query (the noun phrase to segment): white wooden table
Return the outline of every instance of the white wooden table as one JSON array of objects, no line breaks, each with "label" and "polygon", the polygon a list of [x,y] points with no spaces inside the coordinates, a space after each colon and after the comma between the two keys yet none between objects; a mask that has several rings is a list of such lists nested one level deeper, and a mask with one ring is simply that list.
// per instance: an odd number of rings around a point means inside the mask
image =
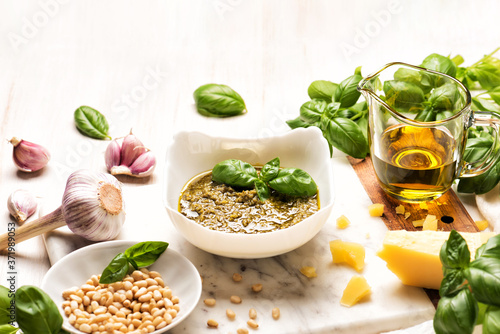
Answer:
[{"label": "white wooden table", "polygon": [[[161,199],[165,150],[173,134],[180,130],[197,130],[212,134],[226,134],[230,136],[262,136],[290,131],[285,121],[297,116],[300,105],[308,99],[307,86],[314,80],[321,79],[339,82],[351,74],[357,66],[363,65],[363,74],[368,74],[391,60],[418,64],[430,53],[461,55],[471,64],[500,45],[499,3],[494,1],[340,1],[270,0],[264,1],[220,0],[148,1],[41,0],[37,1],[0,1],[0,137],[7,139],[15,136],[44,145],[53,156],[45,170],[32,174],[18,172],[11,159],[12,147],[6,140],[0,141],[0,203],[5,209],[0,215],[0,233],[6,231],[10,218],[5,204],[10,193],[17,188],[29,189],[43,200],[60,201],[67,175],[79,168],[104,169],[103,154],[107,143],[82,136],[73,125],[73,111],[81,105],[89,105],[101,111],[108,119],[113,137],[122,137],[131,129],[157,155],[158,163],[154,176],[145,180],[125,180],[131,191],[146,192],[147,196],[136,196],[138,203],[127,203],[128,219],[156,219],[168,221]],[[196,114],[191,93],[199,86],[210,82],[227,84],[240,93],[247,104],[248,115],[229,119],[210,119]],[[50,265],[42,239],[36,238],[16,246],[17,285],[39,284]],[[6,285],[7,258],[0,255],[0,284]],[[145,240],[157,237],[157,231],[150,229],[138,236]],[[465,198],[473,216],[477,216],[472,198]]]}]

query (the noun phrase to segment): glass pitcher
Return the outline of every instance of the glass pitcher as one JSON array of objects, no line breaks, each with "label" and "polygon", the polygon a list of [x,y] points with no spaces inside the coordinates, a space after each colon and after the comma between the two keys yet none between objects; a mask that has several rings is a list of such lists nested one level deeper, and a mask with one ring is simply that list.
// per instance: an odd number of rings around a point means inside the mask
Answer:
[{"label": "glass pitcher", "polygon": [[[500,119],[493,112],[471,111],[471,92],[458,80],[448,75],[416,66],[398,62],[385,65],[381,70],[364,78],[358,85],[358,89],[366,99],[369,110],[369,139],[371,160],[380,185],[385,192],[403,201],[416,202],[432,200],[440,196],[450,188],[456,178],[476,176],[489,169],[498,158],[500,151],[495,149],[498,143]],[[494,140],[492,147],[480,161],[467,162],[463,159],[468,129],[472,126],[484,126],[493,128]]]}]

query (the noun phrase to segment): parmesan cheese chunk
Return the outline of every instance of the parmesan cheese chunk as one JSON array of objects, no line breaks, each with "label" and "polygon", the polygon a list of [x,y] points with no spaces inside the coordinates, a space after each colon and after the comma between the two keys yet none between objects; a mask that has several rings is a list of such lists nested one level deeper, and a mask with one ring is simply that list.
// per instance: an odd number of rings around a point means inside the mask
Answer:
[{"label": "parmesan cheese chunk", "polygon": [[[403,284],[420,287],[434,289],[439,289],[443,277],[442,266],[439,256],[440,249],[449,236],[449,232],[435,231],[412,231],[399,230],[395,231],[388,231],[385,236],[383,243],[383,248],[376,254],[381,258],[387,262],[387,267],[401,280]],[[468,244],[472,259],[479,247],[495,234],[491,232],[473,233],[460,232]]]},{"label": "parmesan cheese chunk", "polygon": [[342,306],[351,307],[357,303],[366,296],[371,295],[371,289],[364,277],[359,275],[354,275],[348,283],[345,289],[341,298],[340,302]]}]

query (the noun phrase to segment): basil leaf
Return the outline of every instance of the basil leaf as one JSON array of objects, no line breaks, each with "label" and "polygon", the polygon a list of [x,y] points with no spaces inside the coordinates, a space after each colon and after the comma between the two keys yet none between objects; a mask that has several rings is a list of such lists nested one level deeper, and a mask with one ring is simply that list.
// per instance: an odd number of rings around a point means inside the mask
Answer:
[{"label": "basil leaf", "polygon": [[83,134],[92,138],[99,139],[112,139],[108,134],[109,126],[107,121],[105,117],[98,111],[90,107],[86,106],[82,106],[75,110],[74,114],[74,118],[77,129]]},{"label": "basil leaf", "polygon": [[265,201],[270,197],[270,193],[269,188],[265,182],[261,180],[257,179],[254,181],[254,185],[258,196],[260,201]]},{"label": "basil leaf", "polygon": [[500,307],[500,262],[498,258],[484,257],[480,257],[471,262],[470,267],[464,271],[465,275],[471,287],[475,297],[478,301],[486,304],[495,305]]},{"label": "basil leaf", "polygon": [[453,116],[456,113],[451,111],[445,110],[443,111],[438,111],[436,114],[436,121],[444,120],[449,118]]},{"label": "basil leaf", "polygon": [[478,310],[477,303],[469,289],[462,289],[457,294],[452,297],[442,297],[438,304],[434,318],[433,325],[436,334],[471,334],[475,326]]},{"label": "basil leaf", "polygon": [[483,324],[483,334],[496,334],[500,333],[500,308],[495,306],[489,306],[487,307],[482,324]]},{"label": "basil leaf", "polygon": [[11,297],[12,295],[9,289],[5,287],[0,285],[0,324],[8,323],[14,320],[15,320],[15,312],[13,312],[13,318],[10,317],[10,310],[12,298]]},{"label": "basil leaf", "polygon": [[429,107],[427,107],[421,111],[416,115],[415,119],[416,121],[425,122],[431,122],[436,120],[437,115],[435,111],[431,108]]},{"label": "basil leaf", "polygon": [[468,162],[471,163],[475,162],[483,158],[490,149],[493,144],[493,139],[490,135],[490,137],[485,137],[469,138],[466,144],[466,148],[464,152],[463,159]]},{"label": "basil leaf", "polygon": [[254,167],[248,163],[239,160],[233,159],[228,159],[217,164],[212,170],[212,180],[220,183],[224,183],[230,186],[237,187],[242,187],[247,188],[252,186],[254,182],[258,177],[257,173]]},{"label": "basil leaf", "polygon": [[361,159],[365,158],[369,151],[369,148],[367,140],[360,126],[350,119],[338,117],[336,118],[329,118],[325,115],[322,116],[320,127],[324,136],[330,144],[346,154],[347,154],[355,158]]},{"label": "basil leaf", "polygon": [[500,110],[499,106],[494,103],[490,100],[483,98],[477,97],[473,97],[472,100],[472,108],[475,110],[490,111],[495,112],[499,112]]},{"label": "basil leaf", "polygon": [[101,275],[99,283],[104,284],[108,284],[120,281],[127,275],[129,268],[129,263],[125,254],[121,253],[115,256],[104,270]]},{"label": "basil leaf", "polygon": [[148,266],[154,263],[163,253],[167,248],[169,244],[167,242],[155,241],[149,241],[147,242],[141,242],[136,244],[125,250],[124,254],[129,262],[133,265],[135,269]]},{"label": "basil leaf", "polygon": [[322,115],[326,110],[328,103],[323,100],[315,99],[304,103],[300,108],[300,119],[307,123],[312,124],[320,121]]},{"label": "basil leaf", "polygon": [[425,58],[420,66],[422,67],[439,72],[444,73],[450,76],[455,77],[457,72],[457,67],[453,61],[450,58],[434,53]]},{"label": "basil leaf", "polygon": [[482,62],[468,69],[468,75],[480,84],[483,89],[491,89],[496,87],[500,85],[500,60],[490,57]]},{"label": "basil leaf", "polygon": [[57,306],[47,294],[37,287],[26,285],[18,288],[15,295],[16,305],[16,319],[20,329],[25,333],[37,333],[58,334],[62,328],[63,319],[59,311]]},{"label": "basil leaf", "polygon": [[285,194],[292,196],[302,196],[306,197],[315,195],[318,190],[316,184],[310,175],[306,172],[300,169],[294,168],[284,168],[279,171],[278,176],[273,179],[269,181],[269,186],[279,192]]},{"label": "basil leaf", "polygon": [[434,110],[443,110],[454,111],[458,109],[460,110],[464,103],[463,99],[457,86],[455,83],[447,83],[432,90],[428,100]]},{"label": "basil leaf", "polygon": [[424,80],[423,82],[422,72],[417,70],[406,68],[399,68],[394,74],[394,80],[399,81],[407,82],[416,86],[420,87],[425,94],[429,93],[432,89],[432,85],[428,84],[426,85]]},{"label": "basil leaf", "polygon": [[362,80],[362,76],[358,73],[355,74],[347,78],[341,82],[335,91],[333,98],[333,102],[339,102],[341,108],[344,108],[352,106],[356,103],[359,98],[361,93],[357,89],[358,83]]},{"label": "basil leaf", "polygon": [[245,112],[246,108],[245,104],[242,98],[238,93],[228,86],[220,84],[207,84],[201,86],[194,91],[193,95],[198,112],[204,116],[213,117],[227,117],[239,115]]},{"label": "basil leaf", "polygon": [[260,179],[265,182],[267,182],[272,179],[273,179],[278,175],[280,168],[280,159],[277,157],[266,163],[262,168],[260,174]]},{"label": "basil leaf", "polygon": [[500,161],[494,164],[495,165],[485,172],[477,176],[468,178],[461,178],[458,183],[457,190],[458,192],[467,193],[483,194],[488,192],[492,190],[500,181]]},{"label": "basil leaf", "polygon": [[383,88],[384,94],[385,92],[386,101],[390,106],[398,111],[402,111],[417,112],[423,109],[423,105],[421,104],[425,101],[424,93],[420,87],[414,84],[408,82],[389,80],[384,82]]},{"label": "basil leaf", "polygon": [[332,102],[332,98],[338,86],[338,84],[329,81],[321,80],[313,81],[308,88],[308,94],[311,99],[321,99],[327,102]]},{"label": "basil leaf", "polygon": [[311,126],[315,124],[310,124],[306,122],[303,121],[300,116],[296,118],[291,120],[286,121],[287,125],[288,124],[291,129],[302,128],[306,128]]},{"label": "basil leaf", "polygon": [[471,255],[467,244],[465,240],[456,230],[452,230],[447,241],[442,245],[440,252],[440,259],[445,269],[462,269],[467,268],[470,262]]},{"label": "basil leaf", "polygon": [[3,324],[1,325],[0,326],[0,334],[12,334],[16,333],[19,329],[9,324]]},{"label": "basil leaf", "polygon": [[488,241],[477,249],[475,258],[484,257],[500,259],[500,235],[496,235],[488,239]]},{"label": "basil leaf", "polygon": [[487,92],[488,94],[494,102],[500,105],[500,86],[498,86]]},{"label": "basil leaf", "polygon": [[447,272],[442,281],[440,286],[439,293],[441,297],[447,296],[451,296],[458,292],[458,291],[462,289],[465,282],[465,277],[461,269],[447,269]]}]

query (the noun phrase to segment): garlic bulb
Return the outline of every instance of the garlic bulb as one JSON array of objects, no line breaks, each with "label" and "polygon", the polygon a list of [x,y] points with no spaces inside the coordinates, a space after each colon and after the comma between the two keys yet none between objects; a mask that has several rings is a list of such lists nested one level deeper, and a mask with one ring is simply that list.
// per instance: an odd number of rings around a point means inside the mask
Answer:
[{"label": "garlic bulb", "polygon": [[114,175],[122,174],[137,177],[146,177],[152,174],[156,165],[156,161],[155,157],[142,143],[137,137],[131,133],[125,137],[121,146],[116,139],[111,141],[106,150],[105,155],[105,161],[107,169]]},{"label": "garlic bulb", "polygon": [[23,223],[28,218],[36,212],[37,206],[37,202],[35,197],[31,193],[26,190],[19,189],[11,193],[8,199],[7,204],[8,209],[10,213],[19,223]]},{"label": "garlic bulb", "polygon": [[[89,240],[100,241],[114,239],[119,233],[125,219],[124,205],[121,188],[121,183],[114,177],[108,174],[84,170],[80,170],[71,174],[68,179],[61,206],[50,214],[24,224],[16,230],[16,243],[20,242],[67,224],[71,231]],[[0,235],[0,250],[6,248],[8,244],[8,234]]]},{"label": "garlic bulb", "polygon": [[50,154],[48,150],[42,146],[31,142],[20,139],[14,136],[9,142],[14,146],[13,154],[13,158],[14,162],[18,168],[22,171],[27,172],[33,172],[41,169],[46,166],[50,158]]}]

